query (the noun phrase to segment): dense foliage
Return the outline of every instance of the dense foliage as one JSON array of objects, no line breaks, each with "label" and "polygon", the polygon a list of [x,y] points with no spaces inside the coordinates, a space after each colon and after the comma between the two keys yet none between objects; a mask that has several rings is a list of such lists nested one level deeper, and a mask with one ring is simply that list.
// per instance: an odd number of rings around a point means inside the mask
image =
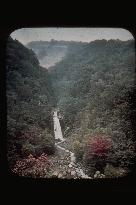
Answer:
[{"label": "dense foliage", "polygon": [[[68,138],[63,144],[76,153],[76,160],[86,167],[90,176],[98,170],[102,171],[106,176],[111,177],[120,176],[134,164],[135,156],[135,133],[131,126],[135,124],[131,119],[132,115],[134,118],[136,110],[132,103],[133,94],[135,89],[135,55],[134,40],[125,41],[115,40],[97,40],[89,43],[60,41],[51,40],[51,42],[31,42],[27,45],[31,50],[25,47],[18,42],[9,39],[7,45],[7,76],[8,134],[8,152],[9,162],[13,165],[13,170],[20,175],[45,176],[47,169],[43,164],[47,162],[47,154],[53,154],[55,151],[55,144],[53,134],[52,111],[55,106],[60,111],[61,121],[64,137]],[[50,66],[57,63],[48,70],[40,66],[37,57],[39,58],[41,64]],[[28,162],[33,162],[33,165],[27,169]]]},{"label": "dense foliage", "polygon": [[52,116],[52,111],[55,102],[53,97],[54,95],[48,73],[46,69],[41,67],[37,58],[34,52],[25,47],[19,42],[17,40],[13,40],[9,37],[7,44],[7,57],[6,61],[7,77],[7,127],[8,153],[9,163],[13,166],[17,159],[25,157],[30,154],[37,156],[41,155],[44,152],[48,154],[54,153],[55,148],[54,145],[53,129]]},{"label": "dense foliage", "polygon": [[19,175],[19,176],[23,176],[37,178],[37,177],[41,178],[45,177],[48,170],[50,166],[50,162],[49,161],[46,154],[42,154],[41,156],[37,157],[38,158],[32,157],[34,156],[30,154],[28,157],[19,161],[17,161],[13,169],[13,172]]},{"label": "dense foliage", "polygon": [[102,135],[97,135],[95,136],[91,136],[87,143],[84,155],[84,160],[87,165],[91,165],[90,169],[93,170],[95,168],[102,171],[109,159],[109,155],[112,148],[112,139],[110,137]]},{"label": "dense foliage", "polygon": [[[76,145],[74,149],[79,150],[78,156],[80,160],[85,151],[85,141],[88,145],[89,136],[98,135],[106,135],[110,136],[113,142],[113,148],[111,156],[111,163],[120,166],[126,167],[130,166],[133,162],[135,154],[135,149],[134,145],[135,139],[130,118],[132,114],[131,99],[131,92],[133,91],[135,84],[135,56],[134,41],[132,40],[127,41],[113,40],[97,40],[88,44],[80,43],[69,47],[69,52],[63,60],[50,69],[50,73],[57,100],[58,106],[63,117],[65,130],[64,129],[65,137],[69,138],[70,146],[72,147],[72,142],[76,140]],[[79,146],[79,149],[75,148]],[[82,160],[84,161],[84,156]]]}]

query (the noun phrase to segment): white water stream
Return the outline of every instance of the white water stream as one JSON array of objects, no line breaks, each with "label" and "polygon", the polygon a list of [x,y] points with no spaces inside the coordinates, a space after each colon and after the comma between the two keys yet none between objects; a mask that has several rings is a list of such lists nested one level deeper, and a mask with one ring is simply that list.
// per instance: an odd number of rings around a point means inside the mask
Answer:
[{"label": "white water stream", "polygon": [[[59,144],[65,141],[65,138],[64,140],[63,136],[59,120],[57,113],[57,111],[54,111],[53,117],[54,125],[54,135],[56,140],[60,139],[59,140],[61,141],[54,144],[58,147],[57,148],[62,150],[70,154],[71,160],[70,165],[69,163],[69,167],[73,167],[75,164],[76,166],[75,161],[76,161],[75,154],[69,150],[64,148],[65,147],[60,146]],[[76,172],[83,178],[92,178],[88,176],[83,172],[84,171],[80,168],[79,168],[75,167]]]}]

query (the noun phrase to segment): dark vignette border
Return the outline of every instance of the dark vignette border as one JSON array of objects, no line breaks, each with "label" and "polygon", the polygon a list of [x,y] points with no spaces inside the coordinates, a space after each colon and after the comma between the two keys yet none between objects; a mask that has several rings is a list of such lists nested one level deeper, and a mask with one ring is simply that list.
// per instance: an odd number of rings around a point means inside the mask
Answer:
[{"label": "dark vignette border", "polygon": [[[22,190],[32,192],[30,191],[46,192],[46,193],[54,191],[57,193],[63,192],[63,193],[79,191],[82,193],[86,190],[86,193],[99,193],[122,192],[136,192],[136,163],[131,174],[126,177],[121,178],[117,179],[104,179],[91,181],[89,180],[65,180],[45,179],[31,179],[15,176],[8,168],[7,158],[6,155],[7,151],[6,144],[6,107],[7,109],[6,102],[6,79],[5,64],[6,42],[7,37],[15,30],[24,27],[109,27],[122,28],[126,29],[130,31],[136,40],[136,30],[133,22],[131,25],[127,20],[125,23],[119,21],[115,22],[111,21],[109,24],[103,23],[92,22],[88,20],[84,22],[82,21],[76,21],[74,20],[70,22],[61,20],[57,22],[40,20],[40,19],[35,21],[31,19],[23,18],[25,19],[18,20],[13,19],[9,22],[7,22],[1,26],[0,31],[0,68],[1,66],[0,73],[0,77],[1,77],[0,81],[1,85],[0,100],[1,105],[0,106],[1,125],[0,152],[0,159],[1,169],[0,174],[2,185],[4,185],[3,189],[12,192],[13,190],[13,184],[14,186],[14,193],[17,194],[17,191],[21,192]],[[136,105],[136,90],[133,90],[131,99],[132,111]],[[136,112],[131,117],[132,124],[132,128],[136,137],[136,118],[135,120]]]}]

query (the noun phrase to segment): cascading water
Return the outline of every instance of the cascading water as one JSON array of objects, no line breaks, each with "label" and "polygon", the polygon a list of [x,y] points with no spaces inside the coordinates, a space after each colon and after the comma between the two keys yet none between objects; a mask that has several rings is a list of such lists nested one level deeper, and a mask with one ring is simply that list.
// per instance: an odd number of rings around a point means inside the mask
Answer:
[{"label": "cascading water", "polygon": [[77,168],[76,163],[76,158],[74,153],[67,149],[66,149],[63,147],[58,144],[60,144],[66,140],[63,137],[63,136],[62,132],[61,127],[57,113],[57,111],[54,111],[53,117],[54,127],[54,135],[56,140],[60,140],[61,141],[54,144],[58,147],[57,148],[62,150],[70,154],[70,158],[71,160],[69,166],[70,167],[76,166],[75,167],[75,169],[77,173],[82,177],[80,178],[92,178],[88,176],[83,172],[84,171],[80,168]]},{"label": "cascading water", "polygon": [[54,111],[53,117],[54,125],[54,131],[55,139],[58,140],[58,139],[62,141],[64,141],[63,134],[62,133],[60,124],[59,119],[57,115],[57,111]]}]

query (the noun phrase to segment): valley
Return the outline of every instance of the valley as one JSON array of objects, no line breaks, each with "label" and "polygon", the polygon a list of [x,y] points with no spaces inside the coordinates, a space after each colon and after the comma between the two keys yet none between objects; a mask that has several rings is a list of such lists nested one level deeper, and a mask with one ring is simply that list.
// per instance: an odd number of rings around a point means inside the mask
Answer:
[{"label": "valley", "polygon": [[[85,178],[89,179],[98,178],[111,178],[123,176],[130,172],[135,160],[135,134],[132,128],[131,115],[135,114],[135,109],[131,110],[132,103],[131,100],[135,86],[135,52],[133,40],[124,41],[118,40],[98,40],[88,43],[84,42],[66,41],[36,41],[31,42],[24,47],[17,42],[10,40],[9,49],[18,53],[13,57],[9,51],[8,64],[9,68],[8,75],[8,98],[9,102],[8,121],[10,155],[14,170],[18,170],[18,164],[13,161],[20,160],[27,160],[22,162],[26,163],[32,154],[35,164],[31,171],[27,168],[20,173],[28,176],[50,178],[65,178],[72,179]],[[37,162],[42,153],[46,153],[46,157],[37,164]],[[23,61],[18,61],[19,56],[24,56]],[[11,102],[14,107],[14,111],[10,109]],[[19,82],[16,76],[21,77]],[[14,136],[15,141],[12,140],[11,136]],[[26,90],[22,89],[27,85]]]},{"label": "valley", "polygon": [[47,69],[52,66],[54,66],[57,62],[61,61],[66,54],[67,52],[67,45],[60,45],[56,43],[55,42],[55,41],[50,42],[52,43],[46,42],[43,43],[45,44],[40,44],[39,46],[39,42],[35,43],[37,42],[32,42],[27,45],[27,47],[32,49],[37,55],[41,66],[45,67]]}]

